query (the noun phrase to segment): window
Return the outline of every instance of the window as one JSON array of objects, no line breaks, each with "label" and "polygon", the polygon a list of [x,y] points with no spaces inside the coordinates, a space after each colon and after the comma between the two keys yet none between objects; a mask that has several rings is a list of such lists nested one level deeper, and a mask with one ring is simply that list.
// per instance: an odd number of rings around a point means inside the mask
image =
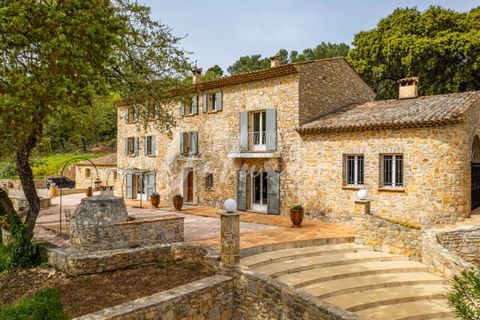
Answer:
[{"label": "window", "polygon": [[198,151],[198,132],[184,132],[180,133],[180,154],[184,156],[188,156],[197,155]]},{"label": "window", "polygon": [[217,91],[213,92],[204,93],[203,98],[203,113],[220,111],[223,109],[223,95],[222,90],[215,90]]},{"label": "window", "polygon": [[128,137],[127,139],[126,137],[126,145],[125,147],[126,155],[132,156],[130,155],[136,155],[136,138],[132,137]]},{"label": "window", "polygon": [[192,100],[188,109],[188,113],[189,115],[193,115],[198,114],[198,96],[196,95],[192,97]]},{"label": "window", "polygon": [[91,176],[91,169],[89,168],[85,168],[85,176],[86,178],[90,178]]},{"label": "window", "polygon": [[382,167],[382,186],[390,188],[398,188],[404,186],[403,175],[403,155],[382,155],[381,159]]},{"label": "window", "polygon": [[213,188],[213,174],[211,173],[207,173],[205,179],[205,185],[207,190],[209,190]]},{"label": "window", "polygon": [[144,152],[146,156],[155,156],[155,151],[156,147],[155,142],[155,136],[146,136],[145,139],[144,148]]},{"label": "window", "polygon": [[115,180],[115,182],[118,178],[118,174],[115,170],[113,173],[113,180]]},{"label": "window", "polygon": [[364,186],[364,155],[348,155],[344,157],[345,167],[345,185],[350,186]]},{"label": "window", "polygon": [[156,106],[152,105],[147,107],[147,119],[150,120],[154,120],[158,118],[157,110]]},{"label": "window", "polygon": [[125,118],[126,122],[130,124],[135,123],[137,122],[138,118],[138,112],[136,108],[132,106],[128,106],[130,107],[127,107]]}]

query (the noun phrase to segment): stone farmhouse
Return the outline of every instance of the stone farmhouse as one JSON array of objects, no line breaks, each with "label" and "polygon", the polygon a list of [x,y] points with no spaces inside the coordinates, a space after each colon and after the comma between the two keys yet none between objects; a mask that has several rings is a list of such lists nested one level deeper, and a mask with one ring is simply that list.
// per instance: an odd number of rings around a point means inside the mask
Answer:
[{"label": "stone farmhouse", "polygon": [[154,129],[142,130],[138,125],[138,110],[133,106],[120,105],[118,109],[118,137],[117,166],[124,175],[117,180],[115,193],[131,199],[148,198],[153,191],[160,192],[161,198],[170,200],[175,194],[182,194],[186,204],[220,207],[226,198],[237,199],[239,210],[273,214],[286,214],[292,205],[302,204],[308,216],[331,221],[347,221],[351,219],[357,189],[366,188],[372,201],[371,208],[373,214],[424,224],[447,223],[469,216],[474,209],[480,206],[480,91],[418,97],[418,79],[411,78],[399,80],[399,99],[374,102],[375,94],[343,58],[336,58],[282,65],[277,57],[272,57],[272,68],[201,82],[201,70],[194,71],[191,103],[174,106],[177,124],[172,139]]},{"label": "stone farmhouse", "polygon": [[75,180],[77,189],[85,189],[89,187],[94,187],[94,183],[96,179],[101,180],[101,185],[110,185],[116,183],[118,177],[118,173],[115,169],[117,168],[117,156],[114,152],[114,154],[109,154],[105,156],[89,160],[89,161],[84,160],[79,162],[75,164]]}]

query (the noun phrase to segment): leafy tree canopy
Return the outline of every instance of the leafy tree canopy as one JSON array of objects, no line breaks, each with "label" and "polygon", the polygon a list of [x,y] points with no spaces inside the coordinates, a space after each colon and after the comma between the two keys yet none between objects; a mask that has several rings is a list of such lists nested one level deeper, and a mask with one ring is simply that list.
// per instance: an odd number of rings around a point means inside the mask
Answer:
[{"label": "leafy tree canopy", "polygon": [[[134,102],[141,101],[145,109],[157,105],[158,128],[168,132],[174,123],[172,114],[164,108],[172,99],[171,86],[181,89],[180,75],[190,68],[182,50],[178,48],[179,38],[172,35],[169,28],[150,19],[150,9],[129,0],[67,0],[61,1],[39,0],[3,1],[0,7],[0,116],[0,154],[2,158],[11,155],[15,160],[17,169],[25,194],[30,206],[26,221],[28,228],[24,236],[30,239],[39,210],[39,201],[33,182],[30,157],[40,139],[44,136],[46,126],[53,121],[64,119],[84,119],[92,116],[92,106],[97,98],[109,96],[110,92],[118,93],[120,98]],[[15,214],[4,193],[0,192],[0,214],[14,218]],[[87,125],[88,120],[84,123],[72,123],[73,127]]]},{"label": "leafy tree canopy", "polygon": [[204,81],[208,81],[217,79],[223,76],[224,73],[221,67],[217,65],[215,65],[207,70],[203,76],[202,78]]},{"label": "leafy tree canopy", "polygon": [[397,80],[405,77],[418,76],[420,80],[420,94],[424,95],[473,90],[480,89],[480,6],[466,13],[458,12],[436,6],[432,6],[422,13],[415,8],[396,9],[392,14],[381,20],[375,28],[369,31],[363,31],[356,34],[353,42],[354,48],[350,51],[349,60],[353,66],[376,91],[379,99],[397,98]]}]

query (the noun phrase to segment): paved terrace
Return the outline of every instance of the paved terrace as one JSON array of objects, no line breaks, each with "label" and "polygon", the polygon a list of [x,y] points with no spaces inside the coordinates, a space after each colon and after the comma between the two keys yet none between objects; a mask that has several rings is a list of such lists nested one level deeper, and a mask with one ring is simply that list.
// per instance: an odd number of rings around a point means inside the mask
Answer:
[{"label": "paved terrace", "polygon": [[[353,237],[354,231],[352,227],[325,223],[313,220],[304,220],[301,228],[291,228],[291,223],[289,217],[254,213],[241,213],[240,217],[241,249],[263,245],[291,241],[297,241],[319,239]],[[143,200],[140,208],[140,201],[125,200],[129,214],[138,217],[156,217],[174,212],[185,217],[185,241],[206,244],[220,248],[220,223],[219,214],[221,210],[205,207],[184,206],[181,212],[176,212],[172,205],[171,201],[162,201],[159,208],[153,208],[149,202]],[[37,223],[36,236],[53,242],[62,246],[68,246],[68,228],[65,222],[65,209],[72,214],[84,196],[84,193],[62,196],[62,236],[57,235],[60,228],[59,221],[59,197],[52,199],[52,206],[48,209],[42,210]]]}]

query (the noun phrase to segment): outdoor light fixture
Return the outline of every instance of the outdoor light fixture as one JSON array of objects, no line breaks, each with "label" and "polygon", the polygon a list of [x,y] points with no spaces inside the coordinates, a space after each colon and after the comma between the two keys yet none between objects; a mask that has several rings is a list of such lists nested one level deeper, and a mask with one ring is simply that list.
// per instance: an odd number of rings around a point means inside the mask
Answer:
[{"label": "outdoor light fixture", "polygon": [[224,203],[224,209],[229,213],[233,213],[235,212],[237,208],[237,204],[235,200],[233,199],[226,199]]},{"label": "outdoor light fixture", "polygon": [[357,194],[357,199],[362,200],[366,200],[368,197],[368,193],[367,189],[363,188],[365,189],[362,189],[358,190],[356,196]]}]

